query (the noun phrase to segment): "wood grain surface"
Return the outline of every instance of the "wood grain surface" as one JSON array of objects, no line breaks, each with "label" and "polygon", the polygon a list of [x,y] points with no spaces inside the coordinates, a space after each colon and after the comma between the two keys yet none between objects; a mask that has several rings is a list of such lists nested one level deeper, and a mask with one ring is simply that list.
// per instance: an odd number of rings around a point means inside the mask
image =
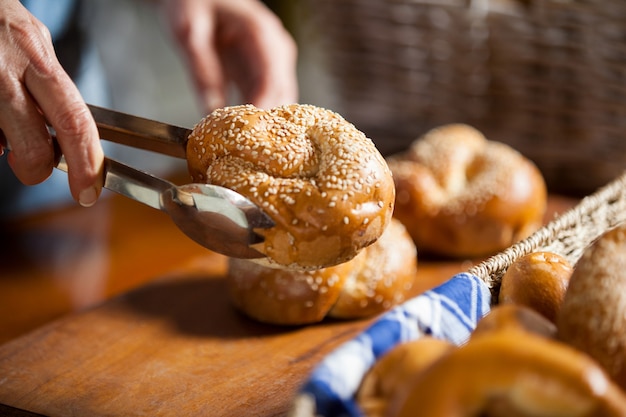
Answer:
[{"label": "wood grain surface", "polygon": [[[257,323],[237,313],[227,298],[224,275],[211,270],[216,263],[213,255],[199,261],[193,269],[168,276],[113,299],[98,307],[64,317],[3,345],[0,350],[0,402],[16,408],[51,416],[75,415],[102,416],[132,415],[169,416],[179,415],[192,416],[264,416],[283,415],[288,410],[291,398],[316,363],[331,350],[360,332],[370,321],[326,321],[318,325],[299,327],[279,327]],[[447,274],[446,268],[433,268],[429,278],[440,280]]]},{"label": "wood grain surface", "polygon": [[[50,416],[279,416],[287,414],[293,396],[317,363],[334,348],[358,334],[373,320],[331,321],[303,327],[282,327],[259,324],[233,310],[226,293],[225,278],[226,259],[200,247],[183,236],[162,213],[114,196],[91,209],[74,208],[24,219],[2,230],[17,243],[2,256],[3,267],[0,278],[0,342],[0,414],[11,416],[45,415]],[[471,261],[420,260],[414,293],[419,293],[468,268]],[[572,205],[575,201],[565,198],[552,198],[547,220]]]}]

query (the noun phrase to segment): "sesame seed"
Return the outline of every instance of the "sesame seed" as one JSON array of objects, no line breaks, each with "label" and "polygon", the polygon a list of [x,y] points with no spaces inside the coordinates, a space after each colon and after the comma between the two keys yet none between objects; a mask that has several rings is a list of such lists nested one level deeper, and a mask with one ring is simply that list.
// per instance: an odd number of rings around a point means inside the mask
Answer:
[{"label": "sesame seed", "polygon": [[[317,229],[327,233],[331,224],[333,233],[353,234],[353,229],[371,221],[363,214],[342,215],[338,228],[334,220],[322,219],[340,207],[354,214],[376,203],[380,208],[391,207],[392,202],[372,201],[372,189],[378,188],[377,196],[392,195],[380,189],[394,183],[385,162],[370,139],[335,112],[310,105],[289,105],[263,111],[251,105],[227,107],[214,111],[195,126],[189,138],[190,172],[193,178],[232,189],[247,197],[270,215],[304,210],[315,220],[307,221],[301,217],[279,222],[281,227],[298,226],[298,230]],[[271,240],[266,240],[265,248],[272,245]]]}]

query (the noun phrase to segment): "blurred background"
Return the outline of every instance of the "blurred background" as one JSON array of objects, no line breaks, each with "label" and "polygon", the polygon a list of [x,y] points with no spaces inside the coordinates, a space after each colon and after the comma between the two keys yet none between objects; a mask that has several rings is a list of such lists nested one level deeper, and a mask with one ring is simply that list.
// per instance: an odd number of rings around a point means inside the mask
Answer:
[{"label": "blurred background", "polygon": [[[293,34],[299,46],[300,101],[333,109],[367,133],[382,150],[400,150],[428,129],[446,123],[467,122],[484,132],[489,139],[507,142],[540,165],[552,191],[584,196],[622,173],[626,162],[626,33],[626,1],[617,0],[265,0]],[[14,279],[5,263],[0,275],[0,316],[14,320],[19,331],[46,321],[48,312],[36,312],[52,298],[50,288],[61,287],[60,294],[70,293],[74,304],[82,307],[161,274],[163,266],[133,255],[145,233],[174,260],[185,251],[178,246],[157,228],[169,222],[155,211],[142,223],[133,210],[113,210],[104,201],[91,209],[60,212],[60,227],[35,224],[32,231],[15,233],[7,226],[0,228],[0,241],[25,250],[20,259],[9,256],[21,274],[23,264],[44,272],[42,291],[33,291],[32,270],[25,269],[23,279]],[[116,110],[190,128],[204,116],[199,109],[187,73],[155,8],[142,0],[91,0],[82,2],[88,9],[88,18],[110,86],[111,106]],[[156,175],[186,171],[186,162],[128,148],[118,148],[115,157]],[[58,183],[66,204],[71,202],[65,174],[60,173]],[[129,252],[128,262],[111,262],[112,254]],[[59,301],[52,313],[67,311],[67,301]],[[42,258],[39,263],[29,262],[32,253]],[[113,276],[124,279],[114,284],[106,281]],[[135,207],[122,199],[124,209]],[[32,303],[23,303],[25,292]]]},{"label": "blurred background", "polygon": [[[448,123],[467,123],[482,131],[489,138],[507,143],[537,163],[553,191],[585,195],[616,177],[623,169],[626,153],[622,133],[626,125],[626,68],[623,64],[626,33],[626,3],[621,0],[594,1],[532,0],[265,0],[295,37],[299,47],[300,102],[334,109],[368,135],[385,155],[405,149],[409,143],[431,128]],[[137,0],[93,0],[92,29],[96,34],[104,65],[112,83],[113,108],[131,113],[189,127],[205,116],[199,113],[184,69],[153,7]],[[163,167],[170,164],[153,157],[141,162]]]},{"label": "blurred background", "polygon": [[[626,31],[626,2],[619,0],[596,1],[524,0],[263,0],[281,19],[298,43],[298,74],[301,102],[335,110],[371,138],[384,156],[405,150],[412,142],[432,128],[451,123],[466,123],[478,129],[489,139],[508,144],[538,164],[551,191],[583,196],[620,175],[626,160],[626,142],[621,138],[626,125],[626,68],[624,64]],[[150,2],[134,0],[94,0],[80,2],[98,51],[87,56],[83,62],[102,61],[89,70],[77,71],[83,78],[102,67],[110,84],[110,101],[84,95],[91,104],[105,103],[116,110],[190,128],[203,117],[191,87],[190,79],[161,16]],[[113,144],[104,150],[111,157],[161,177],[175,169],[185,170],[185,162]],[[39,3],[42,16],[51,14],[44,0]],[[67,188],[61,173],[51,178]],[[39,206],[26,202],[23,206]]]},{"label": "blurred background", "polygon": [[[90,23],[89,27],[93,32],[104,68],[111,84],[111,101],[114,109],[132,114],[190,128],[203,117],[193,92],[188,75],[173,44],[167,29],[160,21],[160,17],[156,9],[146,2],[131,0],[94,0],[87,11]],[[318,59],[319,50],[313,47],[301,47],[299,51],[300,102],[332,107],[328,86],[329,82],[322,64],[323,60]],[[316,40],[315,31],[299,1],[269,0],[265,3],[280,16],[289,30],[300,39]],[[145,152],[119,146],[122,151],[115,151],[117,158],[135,165],[152,173],[159,174],[185,165],[183,161],[152,154],[146,158]]]}]

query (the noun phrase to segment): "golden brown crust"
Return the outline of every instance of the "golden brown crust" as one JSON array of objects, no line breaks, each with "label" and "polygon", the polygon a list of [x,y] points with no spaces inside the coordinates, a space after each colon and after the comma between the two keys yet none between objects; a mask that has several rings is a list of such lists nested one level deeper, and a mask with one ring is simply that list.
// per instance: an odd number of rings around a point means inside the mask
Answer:
[{"label": "golden brown crust", "polygon": [[347,319],[372,316],[387,310],[394,306],[403,302],[411,289],[417,274],[417,250],[405,227],[398,220],[392,220],[383,234],[376,243],[364,249],[361,261],[361,265],[355,265],[347,276],[337,301],[329,313],[330,317]]},{"label": "golden brown crust", "polygon": [[564,297],[573,269],[568,260],[558,254],[547,252],[535,252],[524,256],[512,263],[503,276],[499,293],[499,304],[517,304],[526,306],[538,312],[552,322],[556,322],[556,318]]},{"label": "golden brown crust", "polygon": [[467,343],[458,348],[427,337],[419,340],[399,345],[380,358],[366,375],[357,394],[357,402],[366,417],[390,416],[397,417],[421,415],[448,417],[452,416],[529,417],[541,415],[586,416],[626,416],[626,396],[597,362],[584,353],[553,339],[554,324],[533,310],[522,305],[497,305],[489,314],[479,321],[478,326]]},{"label": "golden brown crust", "polygon": [[366,417],[385,417],[389,400],[399,388],[407,384],[418,374],[441,357],[452,350],[454,346],[449,342],[431,337],[426,337],[399,344],[379,358],[365,376],[356,394],[357,403]]},{"label": "golden brown crust", "polygon": [[432,130],[414,142],[410,149],[403,153],[388,158],[388,164],[393,173],[397,193],[394,215],[406,225],[419,250],[455,257],[474,257],[492,254],[531,234],[541,226],[547,202],[546,186],[542,175],[533,163],[505,144],[487,140],[477,129],[461,124],[451,124]]},{"label": "golden brown crust", "polygon": [[229,258],[228,280],[229,294],[234,306],[248,316],[260,322],[282,325],[298,325],[318,322],[325,318],[328,312],[336,302],[346,277],[350,272],[353,260],[343,264],[319,270],[290,270],[282,268],[274,268],[246,260]]},{"label": "golden brown crust", "polygon": [[587,248],[576,265],[572,275],[557,319],[558,337],[565,342],[588,354],[599,362],[622,388],[626,390],[626,226],[621,226],[604,234],[593,244]]},{"label": "golden brown crust", "polygon": [[[513,330],[505,330],[487,334],[473,339],[465,345],[444,355],[421,372],[407,384],[398,389],[389,404],[389,416],[399,417],[420,415],[431,416],[475,416],[484,413],[491,416],[532,416],[543,415],[584,416],[623,416],[626,412],[626,399],[622,391],[611,380],[598,364],[586,355],[564,344],[530,333]],[[507,414],[498,414],[494,404],[501,410],[504,403]]]},{"label": "golden brown crust", "polygon": [[317,270],[290,270],[282,268],[274,268],[239,259],[229,259],[228,280],[231,299],[237,308],[255,320],[268,323],[286,325],[298,325],[318,322],[327,317],[350,319],[370,316],[384,311],[405,300],[410,291],[417,273],[417,254],[414,244],[403,226],[393,219],[389,226],[380,239],[346,263]]},{"label": "golden brown crust", "polygon": [[190,135],[187,147],[188,168],[194,181],[212,183],[232,189],[247,197],[265,211],[276,223],[275,227],[260,232],[266,238],[261,249],[274,264],[301,269],[317,269],[341,263],[353,258],[360,250],[376,241],[388,224],[392,214],[395,195],[393,179],[386,163],[370,139],[336,113],[315,106],[294,104],[267,110],[258,109],[250,105],[228,107],[214,111],[200,122]]},{"label": "golden brown crust", "polygon": [[536,311],[526,306],[518,304],[501,304],[493,307],[488,314],[479,320],[471,336],[472,339],[483,335],[505,330],[516,330],[522,332],[530,332],[551,339],[555,338],[557,331],[554,323]]}]

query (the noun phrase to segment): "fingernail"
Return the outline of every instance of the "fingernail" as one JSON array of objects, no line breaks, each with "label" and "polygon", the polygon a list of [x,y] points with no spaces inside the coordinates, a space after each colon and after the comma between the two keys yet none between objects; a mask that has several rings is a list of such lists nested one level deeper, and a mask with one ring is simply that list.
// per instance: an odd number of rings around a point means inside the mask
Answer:
[{"label": "fingernail", "polygon": [[79,193],[79,204],[84,207],[89,207],[93,206],[96,202],[98,198],[98,193],[96,187],[90,187],[83,190]]},{"label": "fingernail", "polygon": [[223,100],[221,95],[213,91],[209,91],[204,93],[203,98],[204,100],[205,110],[209,113],[223,106]]}]

